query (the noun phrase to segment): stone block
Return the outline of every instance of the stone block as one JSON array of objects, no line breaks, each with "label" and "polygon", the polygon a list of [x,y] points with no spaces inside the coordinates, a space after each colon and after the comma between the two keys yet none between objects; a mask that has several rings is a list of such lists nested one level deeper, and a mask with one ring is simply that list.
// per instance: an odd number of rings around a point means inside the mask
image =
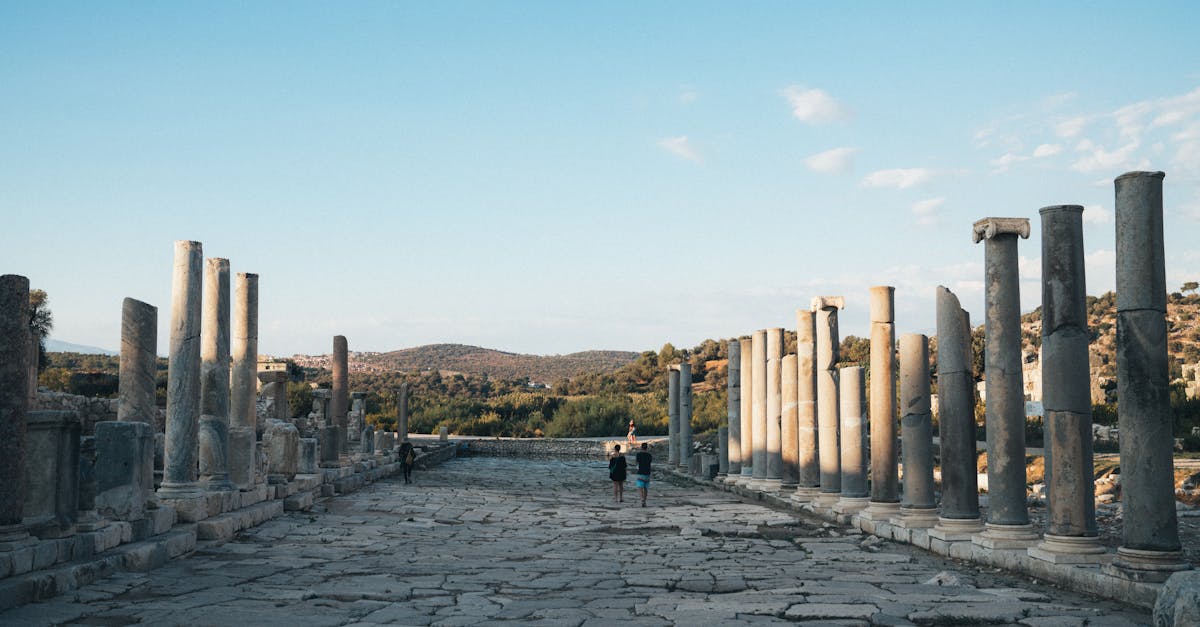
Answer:
[{"label": "stone block", "polygon": [[109,422],[96,423],[96,469],[97,485],[96,508],[101,516],[115,520],[130,521],[142,519],[146,514],[146,503],[152,499],[154,460],[154,436],[151,425],[138,422]]},{"label": "stone block", "polygon": [[306,511],[312,507],[314,501],[312,492],[306,491],[288,497],[284,499],[283,504],[285,511]]},{"label": "stone block", "polygon": [[67,411],[34,411],[27,413],[26,424],[24,521],[29,533],[43,539],[58,538],[73,534],[75,521],[78,512],[80,447],[81,426],[77,413]]},{"label": "stone block", "polygon": [[255,484],[256,452],[256,434],[254,428],[247,426],[229,428],[229,460],[230,480],[239,489],[244,491],[252,489]]},{"label": "stone block", "polygon": [[204,495],[185,498],[169,498],[159,497],[160,507],[164,506],[170,508],[174,511],[174,522],[196,522],[209,516],[208,502]]},{"label": "stone block", "polygon": [[33,546],[33,559],[32,570],[40,570],[46,568],[58,562],[59,554],[59,543],[52,539],[39,542]]},{"label": "stone block", "polygon": [[318,442],[316,438],[300,438],[300,451],[298,461],[297,473],[305,474],[316,474],[318,471]]},{"label": "stone block", "polygon": [[273,483],[290,480],[298,471],[299,464],[300,444],[299,431],[294,425],[276,420],[270,420],[264,432],[263,443],[268,455],[268,481]]}]

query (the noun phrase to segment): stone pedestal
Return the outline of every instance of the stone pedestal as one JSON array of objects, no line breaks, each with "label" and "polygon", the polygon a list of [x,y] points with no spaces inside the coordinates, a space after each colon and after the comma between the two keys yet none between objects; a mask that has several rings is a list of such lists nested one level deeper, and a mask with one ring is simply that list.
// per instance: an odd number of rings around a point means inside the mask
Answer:
[{"label": "stone pedestal", "polygon": [[753,333],[751,339],[751,384],[752,438],[753,446],[752,479],[746,486],[751,489],[761,490],[767,487],[768,455],[767,376],[766,368],[767,360],[767,330],[760,330]]},{"label": "stone pedestal", "polygon": [[782,422],[782,386],[783,328],[771,328],[766,331],[766,395],[765,399],[766,415],[766,457],[767,465],[763,488],[774,491],[781,489],[782,479],[782,443],[781,428]]},{"label": "stone pedestal", "polygon": [[348,427],[350,440],[352,444],[361,444],[362,431],[366,425],[365,420],[366,411],[365,405],[367,393],[363,392],[352,392],[351,397],[348,421]]},{"label": "stone pedestal", "polygon": [[854,514],[865,508],[869,502],[869,493],[867,483],[867,455],[866,426],[867,418],[864,405],[864,375],[862,366],[842,367],[839,375],[840,448],[841,496],[833,508],[838,514]]},{"label": "stone pedestal", "polygon": [[28,532],[42,539],[62,538],[74,534],[79,498],[79,464],[81,427],[79,417],[73,411],[31,411],[26,414],[26,444],[24,494],[24,524]]},{"label": "stone pedestal", "polygon": [[332,401],[331,405],[333,422],[339,429],[338,443],[340,448],[339,455],[345,458],[349,453],[348,424],[349,396],[348,383],[348,343],[345,336],[338,335],[333,338],[332,365]]},{"label": "stone pedestal", "polygon": [[229,428],[229,450],[230,478],[234,485],[241,491],[252,491],[259,482],[255,472],[256,462],[255,458],[256,438],[255,427],[247,426],[239,426]]},{"label": "stone pedestal", "polygon": [[26,277],[15,275],[1,275],[0,280],[0,552],[6,552],[27,546],[33,542],[24,527],[24,504],[26,445],[26,427],[28,404],[28,370],[30,366],[29,345],[29,283]]},{"label": "stone pedestal", "polygon": [[839,359],[838,310],[844,308],[844,299],[840,297],[815,297],[811,303],[815,314],[816,361],[818,438],[820,473],[820,495],[814,500],[818,506],[829,507],[840,498],[841,484],[839,426],[840,419],[837,363]]},{"label": "stone pedestal", "polygon": [[894,287],[888,286],[870,287],[870,311],[871,327],[870,428],[871,508],[872,516],[895,511],[899,502],[898,459],[896,449],[897,430],[894,310]]},{"label": "stone pedestal", "polygon": [[447,442],[449,434],[448,431],[448,427],[444,426],[440,426],[438,436],[439,434],[439,442]]},{"label": "stone pedestal", "polygon": [[752,347],[752,338],[744,337],[738,339],[740,364],[739,372],[740,386],[740,423],[741,471],[735,482],[739,485],[746,486],[752,481],[753,469],[753,401],[752,366],[753,362]]},{"label": "stone pedestal", "polygon": [[727,463],[727,484],[730,478],[736,479],[741,473],[742,466],[741,431],[741,348],[739,340],[735,338],[727,341],[727,425],[728,435],[726,439]]},{"label": "stone pedestal", "polygon": [[938,404],[942,477],[942,514],[936,527],[930,532],[930,536],[945,541],[964,541],[983,531],[983,523],[980,517],[976,457],[974,407],[974,384],[971,369],[972,359],[969,318],[954,294],[944,287],[938,286],[936,303],[938,344],[937,368],[939,385]]},{"label": "stone pedestal", "polygon": [[361,430],[360,440],[361,444],[361,453],[368,455],[373,455],[375,452],[375,431],[373,426],[368,425]]},{"label": "stone pedestal", "polygon": [[987,525],[976,543],[993,548],[1026,548],[1038,538],[1030,526],[1026,503],[1024,387],[1022,373],[1018,255],[1018,238],[1029,238],[1029,220],[1022,218],[984,218],[973,225],[974,242],[985,241],[985,366],[989,504]]},{"label": "stone pedestal", "polygon": [[668,371],[668,465],[676,467],[679,463],[679,414],[680,374],[677,366],[669,366]]},{"label": "stone pedestal", "polygon": [[820,468],[818,448],[818,433],[816,403],[816,374],[815,369],[816,349],[814,337],[814,315],[811,310],[801,309],[796,311],[797,329],[797,357],[796,362],[797,380],[796,387],[797,409],[797,487],[790,500],[798,504],[812,501],[820,492]]},{"label": "stone pedestal", "polygon": [[201,348],[201,329],[202,247],[199,242],[177,241],[175,245],[170,332],[170,341],[163,474],[158,496],[166,505],[175,507],[178,513],[197,512],[196,499],[203,501],[203,493],[197,480],[198,433],[200,412]]},{"label": "stone pedestal", "polygon": [[264,433],[263,444],[266,450],[268,459],[268,484],[283,484],[291,481],[297,473],[299,468],[300,439],[298,430],[292,424],[273,420],[269,422]]},{"label": "stone pedestal", "polygon": [[688,468],[693,453],[691,420],[692,416],[692,376],[690,363],[684,362],[679,365],[680,380],[679,385],[679,439],[678,444],[679,464],[681,468]]},{"label": "stone pedestal", "polygon": [[340,466],[339,459],[339,455],[340,445],[338,441],[339,437],[339,431],[336,425],[326,425],[320,429],[320,438],[319,447],[320,457],[319,466],[322,468],[335,468]]},{"label": "stone pedestal", "polygon": [[120,422],[104,421],[96,424],[96,476],[97,486],[96,507],[99,514],[112,520],[131,521],[141,520],[145,517],[148,504],[153,503],[154,435],[152,425],[140,422]]},{"label": "stone pedestal", "polygon": [[297,470],[299,474],[315,474],[319,472],[318,453],[318,440],[315,438],[300,438],[299,442],[300,446],[300,451]]},{"label": "stone pedestal", "polygon": [[904,467],[903,480],[904,491],[899,517],[893,519],[893,523],[905,528],[924,528],[934,526],[938,520],[934,489],[933,470],[930,377],[929,379],[928,337],[918,334],[905,334],[899,340],[900,366],[900,393],[902,450]]},{"label": "stone pedestal", "polygon": [[108,525],[108,520],[98,514],[96,504],[97,496],[96,439],[94,435],[80,437],[79,444],[78,483],[78,508],[76,516],[76,529],[81,532],[90,532],[102,529]]},{"label": "stone pedestal", "polygon": [[1139,581],[1163,581],[1173,572],[1191,568],[1182,556],[1174,498],[1172,417],[1169,395],[1169,368],[1167,346],[1165,262],[1163,223],[1163,172],[1128,172],[1115,180],[1117,322],[1116,351],[1118,382],[1122,502],[1124,514],[1123,539],[1110,573]]}]

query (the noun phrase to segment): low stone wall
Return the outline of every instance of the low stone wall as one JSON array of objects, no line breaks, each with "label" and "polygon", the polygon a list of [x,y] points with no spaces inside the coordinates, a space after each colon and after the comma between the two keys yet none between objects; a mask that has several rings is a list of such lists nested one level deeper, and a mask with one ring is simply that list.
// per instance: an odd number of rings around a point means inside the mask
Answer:
[{"label": "low stone wall", "polygon": [[48,391],[43,388],[38,392],[35,403],[30,407],[30,411],[41,410],[74,411],[80,416],[83,433],[92,433],[96,422],[117,420],[118,402],[117,398],[101,398],[75,395],[59,392]]},{"label": "low stone wall", "polygon": [[[540,439],[512,439],[503,438],[488,440],[464,440],[467,455],[503,457],[519,457],[565,459],[592,459],[603,460],[616,444],[620,444],[623,451],[629,452],[626,439],[596,440],[559,439],[544,438]],[[650,442],[649,450],[655,458],[665,460],[667,449],[665,441]]]}]

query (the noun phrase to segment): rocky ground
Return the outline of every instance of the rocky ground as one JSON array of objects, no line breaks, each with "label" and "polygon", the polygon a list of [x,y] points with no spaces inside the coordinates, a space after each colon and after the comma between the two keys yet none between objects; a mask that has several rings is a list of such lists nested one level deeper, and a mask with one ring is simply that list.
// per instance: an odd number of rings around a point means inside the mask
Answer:
[{"label": "rocky ground", "polygon": [[729,494],[656,480],[649,507],[641,508],[631,487],[623,503],[613,503],[604,463],[471,458],[455,460],[418,476],[412,486],[388,480],[326,502],[311,513],[291,513],[246,532],[226,545],[205,548],[148,574],[121,574],[51,601],[0,613],[0,624],[175,625],[479,625],[515,621],[552,625],[598,625],[619,622],[645,625],[792,622],[829,625],[944,625],[975,624],[1123,626],[1150,623],[1148,612],[1082,596],[974,566],[956,564],[905,546],[742,501]]}]

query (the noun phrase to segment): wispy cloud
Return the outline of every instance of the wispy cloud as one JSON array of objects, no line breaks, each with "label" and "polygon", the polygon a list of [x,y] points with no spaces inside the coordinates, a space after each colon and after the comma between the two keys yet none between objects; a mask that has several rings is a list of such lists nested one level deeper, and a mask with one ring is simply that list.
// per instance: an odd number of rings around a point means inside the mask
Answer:
[{"label": "wispy cloud", "polygon": [[911,209],[916,219],[918,225],[928,226],[936,224],[940,221],[940,211],[945,202],[945,197],[938,197],[919,201],[913,204]]},{"label": "wispy cloud", "polygon": [[694,148],[691,144],[688,137],[686,135],[682,136],[663,138],[657,142],[658,146],[665,151],[680,158],[697,163],[702,163],[703,159]]},{"label": "wispy cloud", "polygon": [[853,117],[850,109],[835,99],[823,90],[815,88],[809,88],[799,85],[793,85],[785,88],[781,92],[791,106],[793,115],[798,119],[807,123],[820,125],[835,122],[847,121]]},{"label": "wispy cloud", "polygon": [[688,86],[681,86],[678,98],[679,102],[686,105],[694,102],[699,99],[700,95],[699,91],[692,87]]},{"label": "wispy cloud", "polygon": [[889,169],[876,171],[869,174],[859,184],[865,187],[905,189],[924,184],[932,179],[935,171],[924,168],[903,168],[901,169]]},{"label": "wispy cloud", "polygon": [[1033,158],[1043,158],[1056,155],[1062,152],[1063,146],[1059,144],[1050,144],[1041,144],[1036,147],[1032,155]]},{"label": "wispy cloud", "polygon": [[1087,224],[1107,224],[1112,222],[1113,216],[1112,212],[1101,205],[1094,204],[1085,206],[1082,216],[1083,222]]},{"label": "wispy cloud", "polygon": [[1116,149],[1110,150],[1087,139],[1083,139],[1076,146],[1074,150],[1082,155],[1072,163],[1071,169],[1083,173],[1102,171],[1107,172],[1149,167],[1149,162],[1144,159],[1136,159],[1135,154],[1140,144],[1137,140],[1132,141]]},{"label": "wispy cloud", "polygon": [[824,174],[843,174],[852,170],[854,157],[860,149],[851,147],[839,147],[809,156],[803,163],[812,171]]}]

